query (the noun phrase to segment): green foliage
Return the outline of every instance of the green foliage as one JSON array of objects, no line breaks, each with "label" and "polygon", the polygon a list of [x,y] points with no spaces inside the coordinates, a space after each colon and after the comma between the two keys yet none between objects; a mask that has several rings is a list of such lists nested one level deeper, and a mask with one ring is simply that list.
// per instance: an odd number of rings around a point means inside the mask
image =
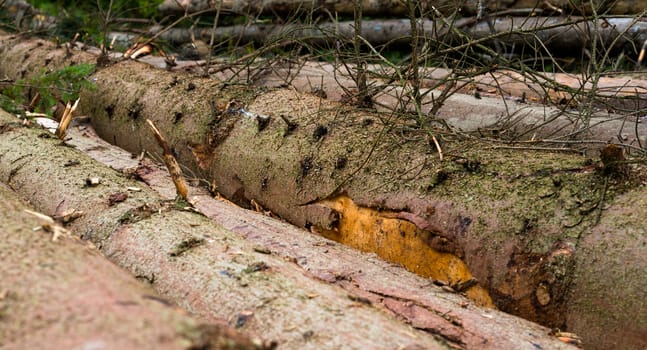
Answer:
[{"label": "green foliage", "polygon": [[96,17],[98,10],[105,12],[110,7],[112,1],[112,14],[120,17],[143,18],[148,18],[157,15],[157,7],[161,4],[163,0],[103,0],[94,1],[74,0],[58,0],[54,1],[42,0],[29,0],[28,2],[34,6],[48,13],[48,14],[57,16],[63,14],[75,12],[84,12],[86,17]]},{"label": "green foliage", "polygon": [[58,25],[56,31],[52,34],[60,37],[65,40],[69,40],[77,33],[84,36],[83,40],[89,44],[101,44],[103,39],[102,34],[105,30],[117,26],[112,21],[116,18],[153,18],[158,14],[157,9],[162,0],[99,0],[95,1],[65,0],[48,1],[44,0],[30,0],[29,2],[35,7],[48,14],[58,18]]},{"label": "green foliage", "polygon": [[10,113],[17,114],[21,114],[22,110],[18,108],[14,100],[7,96],[3,94],[0,94],[0,108]]},{"label": "green foliage", "polygon": [[9,111],[16,112],[20,110],[19,106],[24,106],[30,103],[29,99],[39,93],[40,98],[35,110],[46,112],[55,105],[58,99],[65,101],[69,101],[77,99],[81,89],[96,89],[96,85],[86,78],[95,70],[95,64],[79,64],[77,65],[69,66],[59,70],[49,72],[44,70],[39,74],[27,79],[21,79],[17,81],[10,87],[3,90],[0,96],[0,105]]}]

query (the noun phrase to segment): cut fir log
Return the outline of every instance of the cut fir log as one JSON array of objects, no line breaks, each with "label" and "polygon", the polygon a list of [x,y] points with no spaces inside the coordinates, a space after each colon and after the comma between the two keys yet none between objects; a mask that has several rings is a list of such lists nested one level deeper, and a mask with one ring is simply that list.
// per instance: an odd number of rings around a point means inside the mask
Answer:
[{"label": "cut fir log", "polygon": [[[337,0],[333,1],[311,0],[264,0],[260,1],[238,0],[211,1],[205,0],[165,0],[158,8],[160,12],[168,14],[176,14],[193,13],[210,9],[231,12],[239,14],[272,14],[285,15],[296,12],[308,13],[312,12],[321,13],[327,11],[344,15],[353,15],[355,0]],[[538,14],[545,13],[565,14],[578,13],[590,13],[593,8],[600,14],[605,13],[620,15],[641,14],[644,10],[644,5],[638,1],[629,0],[611,1],[595,0],[590,2],[561,0],[557,0],[549,2],[534,0],[499,0],[482,2],[480,6],[484,6],[490,11],[515,10]],[[373,16],[377,15],[390,16],[402,15],[407,13],[406,5],[402,1],[384,0],[360,0],[363,13]],[[458,1],[442,1],[421,1],[423,8],[435,7],[444,14],[453,14],[457,12],[464,14],[477,14],[479,4],[478,0]]]},{"label": "cut fir log", "polygon": [[[499,307],[551,325],[579,332],[591,346],[644,346],[644,321],[632,322],[646,315],[641,305],[620,311],[621,303],[609,307],[613,313],[599,312],[599,300],[630,300],[644,289],[645,279],[637,278],[625,288],[600,288],[594,279],[583,279],[600,271],[609,271],[604,286],[626,283],[618,277],[627,274],[626,266],[616,263],[638,244],[632,237],[644,227],[639,221],[623,228],[614,226],[614,220],[633,222],[623,204],[626,198],[632,211],[642,210],[640,179],[644,171],[637,167],[627,181],[605,180],[585,158],[534,151],[503,150],[480,143],[453,143],[450,137],[445,140],[446,161],[438,163],[424,136],[386,116],[357,110],[293,91],[277,90],[264,93],[178,73],[164,73],[133,62],[119,64],[95,74],[101,93],[91,92],[82,100],[94,101],[85,110],[104,137],[135,152],[157,148],[142,132],[143,118],[152,117],[178,153],[180,161],[193,168],[197,175],[215,181],[219,191],[245,205],[250,199],[285,218],[361,248],[372,249],[386,238],[398,244],[378,252],[385,257],[398,249],[418,255],[418,247],[434,247],[429,252],[450,258],[434,267],[429,261],[420,264],[405,254],[398,262],[411,268],[432,266],[432,273],[448,276],[449,284],[468,293],[477,285],[487,290]],[[382,222],[409,227],[402,231],[382,230],[373,220],[354,242],[342,217],[353,217],[354,203]],[[586,255],[597,242],[586,240],[592,226],[620,232],[612,238],[614,245],[603,257]],[[644,262],[638,257],[630,272],[639,275]],[[450,272],[446,261],[459,263],[461,275]],[[615,217],[606,215],[604,202],[616,207]],[[605,324],[607,329],[594,328],[590,322]],[[261,128],[260,117],[272,118]],[[408,242],[419,242],[415,249],[407,248]],[[392,238],[404,232],[402,240]],[[159,111],[168,110],[167,118]]]},{"label": "cut fir log", "polygon": [[211,325],[199,322],[174,306],[128,273],[111,263],[100,254],[92,243],[81,241],[70,231],[54,240],[52,231],[61,227],[38,215],[30,214],[29,209],[6,185],[0,183],[0,270],[0,347],[4,349],[82,348],[93,347],[131,349],[163,349],[200,348],[263,349],[259,345],[244,337],[223,322]]},{"label": "cut fir log", "polygon": [[[0,111],[0,152],[0,178],[46,213],[56,216],[71,209],[86,213],[66,227],[96,244],[107,257],[150,284],[165,297],[204,320],[224,318],[240,330],[263,335],[267,343],[276,340],[279,349],[319,349],[323,348],[376,349],[410,348],[439,349],[455,348],[480,349],[533,349],[539,346],[543,348],[567,349],[572,347],[552,336],[547,328],[494,310],[477,307],[464,298],[399,269],[316,236],[302,237],[303,231],[292,234],[289,241],[278,240],[285,223],[263,221],[256,213],[245,213],[239,209],[219,213],[242,219],[228,221],[248,236],[264,236],[262,246],[212,223],[202,215],[177,209],[172,201],[166,201],[142,184],[88,158],[72,147],[64,147],[52,137],[44,137],[44,131],[22,127],[15,117]],[[86,186],[84,178],[90,174],[101,179],[97,186]],[[337,264],[326,265],[329,249],[339,259]],[[113,201],[112,193],[126,192],[125,200]],[[101,147],[91,147],[96,153]],[[410,326],[392,316],[405,320]]]},{"label": "cut fir log", "polygon": [[[455,76],[451,70],[439,68],[421,69],[423,99],[420,108],[423,115],[430,115],[435,110],[435,117],[452,127],[480,138],[489,138],[493,136],[501,141],[514,143],[518,141],[525,146],[549,147],[576,150],[597,157],[600,146],[610,142],[636,146],[647,145],[647,124],[643,123],[647,100],[647,81],[633,77],[631,73],[615,77],[600,77],[594,85],[589,76],[570,74],[523,74],[502,69],[484,74]],[[214,78],[232,83],[249,84],[259,87],[283,87],[289,82],[288,86],[302,93],[309,93],[333,101],[347,103],[353,99],[352,94],[358,90],[352,77],[355,73],[353,64],[338,65],[322,62],[293,62],[273,63],[271,69],[261,66],[248,69],[245,62],[237,64],[221,63],[208,69]],[[414,114],[416,109],[410,98],[400,85],[401,81],[389,83],[386,78],[396,76],[393,69],[377,65],[369,65],[369,84],[375,108],[379,111],[397,113],[405,111]],[[182,69],[199,75],[204,73],[203,62],[178,61]],[[164,69],[163,57],[144,57],[141,61]],[[440,99],[446,88],[450,92],[444,101]]]},{"label": "cut fir log", "polygon": [[[215,12],[219,9],[224,12],[244,15],[249,14],[287,14],[291,12],[296,12],[307,13],[328,11],[334,13],[353,14],[355,0],[327,1],[277,0],[247,1],[248,0],[227,0],[211,3],[208,1],[184,1],[164,1],[158,8],[161,13],[174,14],[194,13],[200,11],[205,11],[211,9]],[[361,4],[363,8],[363,12],[368,15],[375,15],[388,13],[392,15],[400,15],[405,13],[406,8],[400,1],[388,0],[362,0]]]},{"label": "cut fir log", "polygon": [[[633,78],[603,77],[598,80],[595,89],[588,78],[571,74],[552,74],[532,76],[524,76],[516,72],[503,70],[473,76],[455,77],[450,70],[442,69],[421,70],[423,99],[420,110],[426,116],[436,109],[435,117],[453,127],[481,138],[497,137],[513,144],[544,146],[577,150],[597,157],[599,146],[609,142],[616,142],[634,146],[647,145],[647,124],[642,122],[647,106],[647,81]],[[314,94],[332,101],[348,102],[350,92],[357,91],[357,85],[351,77],[354,72],[353,64],[342,66],[319,62],[306,62],[298,64],[277,64],[269,71],[253,71],[247,75],[234,68],[215,75],[222,80],[227,80],[237,73],[240,80],[251,79],[255,87],[281,87],[290,81],[290,87],[302,92]],[[374,90],[373,100],[376,110],[384,112],[394,112],[399,108],[415,114],[415,107],[407,95],[402,88],[386,84],[385,77],[394,76],[394,70],[374,65],[369,67],[369,87]],[[450,89],[450,93],[444,101],[439,99],[445,89]],[[579,143],[571,141],[585,139],[592,142]],[[450,81],[457,81],[453,87],[449,86]]]},{"label": "cut fir log", "polygon": [[[472,18],[457,19],[452,21],[424,19],[420,20],[421,43],[426,42],[435,54],[441,56],[458,52],[468,47],[474,47],[478,44],[494,47],[496,42],[507,47],[509,53],[531,50],[543,54],[547,51],[554,57],[578,57],[595,42],[599,51],[628,49],[634,57],[638,57],[638,52],[647,38],[647,22],[640,18],[613,17],[596,19],[575,16],[563,17],[513,17],[506,16],[492,18],[492,29],[486,20],[479,21]],[[209,28],[184,29],[180,28],[172,28],[161,34],[161,38],[177,45],[189,42],[194,38],[209,42],[213,34],[215,43],[253,43],[259,45],[289,45],[297,42],[332,47],[341,41],[351,42],[355,32],[353,20],[352,21],[324,22],[315,24],[299,23],[278,24],[252,23],[230,26],[220,26],[213,30]],[[362,20],[362,36],[367,42],[376,47],[384,45],[409,45],[411,28],[409,19]],[[153,27],[150,32],[157,33],[163,27]],[[458,42],[462,45],[444,45]],[[456,34],[459,29],[462,35]]]}]

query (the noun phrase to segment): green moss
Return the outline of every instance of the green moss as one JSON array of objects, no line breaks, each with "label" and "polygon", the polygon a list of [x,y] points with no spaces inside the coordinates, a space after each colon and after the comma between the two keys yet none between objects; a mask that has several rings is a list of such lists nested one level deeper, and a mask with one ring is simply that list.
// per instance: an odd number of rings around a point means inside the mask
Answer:
[{"label": "green moss", "polygon": [[147,205],[142,205],[142,206],[129,210],[120,217],[118,221],[121,224],[132,224],[145,219],[149,218],[154,212],[153,208]]},{"label": "green moss", "polygon": [[168,254],[171,257],[176,257],[181,255],[185,252],[195,247],[202,245],[206,242],[204,238],[192,237],[184,240],[174,246]]}]

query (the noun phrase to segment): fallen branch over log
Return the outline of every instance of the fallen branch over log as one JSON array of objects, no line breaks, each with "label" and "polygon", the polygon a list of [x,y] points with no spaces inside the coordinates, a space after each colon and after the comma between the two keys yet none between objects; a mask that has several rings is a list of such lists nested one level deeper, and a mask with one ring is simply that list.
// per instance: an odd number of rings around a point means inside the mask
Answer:
[{"label": "fallen branch over log", "polygon": [[177,193],[184,201],[189,202],[189,197],[188,186],[183,176],[181,168],[174,156],[168,144],[160,132],[150,120],[146,120],[148,125],[152,131],[159,145],[163,151],[162,155],[166,166],[173,181]]},{"label": "fallen branch over log", "polygon": [[[150,283],[163,295],[204,319],[225,318],[243,330],[262,334],[267,339],[277,340],[281,348],[315,349],[344,347],[349,348],[391,349],[399,347],[446,348],[445,344],[469,348],[569,348],[566,344],[547,336],[547,329],[496,311],[478,308],[459,296],[391,267],[321,238],[292,235],[286,242],[273,235],[287,227],[284,223],[270,223],[257,219],[240,228],[249,235],[262,236],[268,248],[246,241],[236,234],[214,225],[201,215],[176,210],[150,190],[87,158],[72,148],[58,146],[58,141],[38,136],[42,131],[19,127],[16,119],[1,111],[0,151],[6,156],[0,157],[0,178],[47,213],[57,215],[72,208],[87,213],[69,225],[71,230],[96,243],[109,258]],[[306,260],[301,254],[295,261],[270,253],[291,241],[288,251],[295,255],[295,248],[313,260]],[[138,187],[140,191],[130,192],[125,200],[110,204],[109,194]],[[89,174],[102,178],[101,184],[94,187],[83,187],[84,179]],[[327,266],[329,249],[340,258],[342,269]],[[402,324],[376,307],[409,321],[414,328]],[[43,182],[40,177],[55,178],[59,181]],[[344,285],[345,291],[328,283]],[[311,272],[302,271],[298,266],[304,267]]]},{"label": "fallen branch over log", "polygon": [[0,277],[0,347],[8,349],[82,348],[96,346],[125,349],[144,348],[167,349],[192,348],[205,348],[220,349],[233,344],[238,349],[262,349],[224,324],[216,325],[201,324],[174,307],[167,301],[101,256],[93,245],[70,235],[52,239],[52,232],[34,231],[35,227],[53,227],[54,225],[28,213],[28,209],[9,188],[0,182],[0,229],[2,233],[0,241]]},{"label": "fallen branch over log", "polygon": [[[625,74],[619,73],[612,77],[603,75],[593,84],[591,77],[584,74],[548,73],[537,73],[527,72],[525,75],[512,70],[501,69],[477,75],[466,73],[462,77],[452,70],[441,68],[420,68],[420,74],[422,81],[422,94],[429,88],[439,89],[456,80],[456,86],[464,86],[451,91],[473,96],[478,95],[471,100],[463,100],[462,104],[472,104],[481,110],[493,102],[479,103],[479,97],[488,97],[509,101],[509,113],[513,114],[520,108],[517,103],[537,106],[543,104],[554,107],[541,114],[550,114],[561,108],[566,112],[577,113],[577,108],[590,103],[592,107],[620,115],[631,114],[647,108],[647,81],[635,77],[629,72]],[[264,69],[260,67],[248,74],[239,70],[237,64],[230,64],[229,68],[221,69],[228,64],[216,65],[212,70],[221,70],[216,76],[222,80],[234,79],[249,80],[259,86],[279,87],[287,84],[302,92],[317,92],[329,99],[341,102],[349,97],[344,92],[357,90],[357,86],[351,77],[355,69],[353,64],[347,64],[343,66],[322,62],[309,61],[296,63],[280,63]],[[396,76],[393,69],[378,65],[368,65],[369,87],[374,90],[382,91],[375,96],[378,108],[383,107],[392,110],[396,107],[379,98],[382,94],[393,96],[387,92],[394,89],[386,85],[386,77]],[[148,57],[145,61],[157,67],[163,68],[160,57]],[[431,100],[427,98],[423,103],[424,112],[430,109]],[[491,111],[483,114],[505,114],[503,109],[498,112]],[[188,66],[184,69],[193,69]]]},{"label": "fallen branch over log", "polygon": [[[422,72],[424,86],[436,89],[423,88],[422,111],[426,116],[436,109],[435,117],[462,131],[484,138],[497,137],[507,141],[528,141],[520,143],[591,151],[591,144],[597,144],[589,154],[597,156],[599,145],[608,142],[616,142],[639,147],[647,145],[647,124],[641,122],[647,106],[647,81],[634,79],[611,78],[601,77],[594,91],[588,79],[567,74],[555,74],[537,77],[533,80],[518,73],[503,70],[470,77],[452,77],[452,72],[444,69],[431,69]],[[349,98],[345,91],[357,91],[357,86],[350,77],[353,72],[327,63],[308,62],[303,64],[292,64],[278,65],[253,75],[254,85],[261,87],[281,87],[287,83],[297,91],[316,94],[332,101],[343,102]],[[372,66],[369,86],[378,92],[373,96],[377,111],[394,112],[399,108],[415,112],[414,105],[401,102],[410,99],[401,88],[385,85],[381,77],[390,76],[393,72],[378,66]],[[458,80],[457,86],[445,100],[439,100],[444,88],[454,79]],[[233,67],[229,72],[217,74],[220,79],[225,80],[240,72]],[[593,143],[571,144],[573,139],[589,140]],[[237,79],[248,79],[248,75],[240,74]],[[549,104],[544,106],[536,102]]]}]

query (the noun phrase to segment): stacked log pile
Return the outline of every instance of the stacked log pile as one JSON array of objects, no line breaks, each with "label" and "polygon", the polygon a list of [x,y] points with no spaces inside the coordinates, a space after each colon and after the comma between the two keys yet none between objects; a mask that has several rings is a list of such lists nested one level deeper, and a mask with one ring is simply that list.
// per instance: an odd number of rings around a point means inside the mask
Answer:
[{"label": "stacked log pile", "polygon": [[[575,95],[558,109],[528,104],[526,92],[495,107],[478,93],[451,96],[442,107],[434,105],[450,73],[434,81],[433,72],[421,81],[441,90],[427,95],[421,111],[441,118],[455,129],[417,129],[397,113],[415,108],[401,101],[407,87],[386,87],[372,97],[384,109],[361,110],[340,102],[357,88],[352,64],[334,83],[345,85],[339,92],[328,75],[323,95],[307,78],[286,88],[284,83],[298,81],[291,65],[272,65],[260,76],[242,70],[182,63],[165,71],[127,60],[99,70],[92,76],[98,90],[83,92],[80,108],[102,137],[134,153],[159,153],[144,121],[151,119],[168,139],[177,158],[194,175],[237,204],[277,216],[320,235],[378,255],[429,278],[429,290],[419,295],[420,280],[404,278],[394,290],[383,285],[390,278],[373,265],[361,265],[362,256],[352,256],[352,270],[326,261],[330,249],[343,249],[320,237],[294,238],[305,231],[285,235],[286,227],[259,219],[231,220],[237,212],[203,207],[202,212],[221,221],[230,231],[171,207],[152,191],[134,195],[122,204],[104,201],[123,188],[135,186],[99,170],[111,183],[103,192],[77,198],[69,183],[56,187],[56,201],[28,178],[29,173],[57,167],[39,156],[52,154],[26,142],[13,148],[24,132],[8,126],[4,149],[2,179],[40,205],[39,209],[53,216],[74,206],[105,210],[70,226],[97,244],[114,261],[150,282],[156,290],[205,320],[225,319],[246,331],[261,334],[287,348],[355,347],[360,348],[426,347],[511,348],[566,346],[545,337],[547,330],[526,322],[514,329],[516,319],[472,305],[494,306],[552,328],[577,332],[593,348],[644,346],[646,306],[635,298],[647,288],[643,214],[646,177],[644,165],[625,157],[644,153],[645,128],[637,111],[627,112],[627,103],[640,109],[645,85],[604,95],[609,110],[587,116],[586,128],[568,112]],[[510,45],[555,50],[588,48],[594,35],[605,50],[639,47],[647,40],[647,25],[639,19],[590,17],[592,9],[567,3],[536,6],[521,1],[505,6],[522,6],[524,21],[501,14],[483,17],[470,1],[462,10],[472,18],[431,18],[418,20],[427,43],[464,40],[496,46],[502,40]],[[185,29],[156,28],[153,32],[172,42],[252,42],[259,45],[324,44],[353,40],[356,33],[352,22],[324,22],[314,25],[265,23]],[[69,47],[56,49],[46,42],[22,42],[4,35],[0,40],[1,74],[13,80],[73,63],[96,61],[96,57]],[[353,14],[351,4],[295,1],[219,2],[211,9],[197,2],[167,1],[161,9],[185,16],[212,13],[263,16],[296,12]],[[410,44],[410,20],[363,21],[362,37],[371,45]],[[398,2],[362,1],[365,14],[408,13]],[[508,78],[527,87],[534,85],[514,73],[490,78],[498,93],[503,91],[499,83]],[[614,6],[595,9],[609,13],[636,11],[631,2],[616,2]],[[574,154],[562,145],[585,144],[586,156]],[[598,107],[599,95],[573,102]],[[456,13],[457,8],[435,3],[440,14]],[[530,97],[550,101],[553,93],[545,89]],[[545,147],[536,140],[555,139],[560,147]],[[449,304],[437,305],[443,291],[451,293]],[[500,132],[514,133],[515,144],[506,143]],[[237,86],[233,79],[250,81],[258,85]],[[285,248],[290,238],[303,252]],[[480,327],[482,314],[496,320]],[[508,125],[500,128],[501,114],[506,114]],[[394,320],[392,315],[414,327],[415,331]],[[494,13],[504,2],[490,2]],[[345,251],[337,259],[350,259],[353,254]],[[238,232],[261,246],[242,241]],[[327,67],[320,68],[322,89]],[[580,88],[588,90],[592,83],[585,79]],[[510,335],[517,331],[537,340]],[[183,71],[200,70],[201,77]],[[263,237],[263,229],[278,239]],[[158,228],[175,224],[170,232]],[[504,338],[494,330],[507,329]],[[425,13],[436,13],[429,3]]]}]

